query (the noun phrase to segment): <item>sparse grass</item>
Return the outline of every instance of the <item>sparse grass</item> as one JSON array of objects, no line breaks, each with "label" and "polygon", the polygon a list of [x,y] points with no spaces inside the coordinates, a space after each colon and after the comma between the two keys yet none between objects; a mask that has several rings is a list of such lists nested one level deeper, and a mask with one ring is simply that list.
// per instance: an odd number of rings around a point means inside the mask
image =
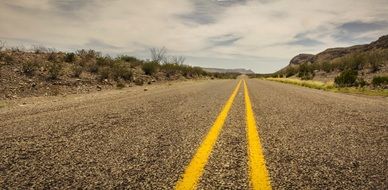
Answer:
[{"label": "sparse grass", "polygon": [[290,84],[316,89],[334,92],[336,92],[354,94],[358,94],[374,96],[381,96],[388,97],[388,89],[373,89],[367,88],[347,87],[343,88],[339,87],[336,87],[333,82],[324,83],[319,81],[307,80],[294,79],[286,78],[266,78],[265,80],[273,81]]}]

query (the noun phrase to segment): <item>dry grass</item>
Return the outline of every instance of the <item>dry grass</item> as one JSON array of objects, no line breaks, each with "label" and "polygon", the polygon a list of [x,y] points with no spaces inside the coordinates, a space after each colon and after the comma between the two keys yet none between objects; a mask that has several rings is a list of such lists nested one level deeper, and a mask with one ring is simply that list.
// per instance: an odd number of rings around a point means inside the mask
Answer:
[{"label": "dry grass", "polygon": [[359,94],[373,96],[381,96],[388,97],[388,89],[373,89],[367,88],[347,87],[343,88],[335,87],[333,82],[324,83],[319,81],[308,80],[304,80],[287,78],[266,78],[265,80],[275,81],[278,82],[296,85],[316,89],[334,92],[336,92],[354,94]]}]

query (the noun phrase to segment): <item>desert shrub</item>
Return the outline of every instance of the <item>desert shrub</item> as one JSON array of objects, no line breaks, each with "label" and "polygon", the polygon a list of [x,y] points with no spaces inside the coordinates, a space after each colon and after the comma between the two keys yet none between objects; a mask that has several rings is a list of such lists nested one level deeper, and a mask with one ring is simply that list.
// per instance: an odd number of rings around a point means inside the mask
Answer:
[{"label": "desert shrub", "polygon": [[367,58],[369,65],[370,63],[370,67],[372,71],[373,72],[374,72],[378,71],[383,63],[384,56],[382,55],[378,52],[374,51],[375,52],[372,52],[368,54],[367,53]]},{"label": "desert shrub", "polygon": [[89,61],[91,62],[87,62],[86,64],[84,63],[83,65],[86,65],[87,70],[92,73],[98,73],[99,69],[99,67],[96,63],[95,61]]},{"label": "desert shrub", "polygon": [[388,85],[388,76],[375,76],[372,80],[372,85],[376,87],[384,85]]},{"label": "desert shrub", "polygon": [[299,77],[303,80],[311,80],[314,76],[313,68],[311,64],[305,63],[304,63],[300,65],[298,71],[299,69],[298,76]]},{"label": "desert shrub", "polygon": [[119,60],[127,62],[136,62],[140,61],[136,58],[131,56],[126,55],[122,55],[118,57],[117,56],[117,60]]},{"label": "desert shrub", "polygon": [[130,66],[129,64],[125,62],[117,61],[118,62],[114,62],[111,69],[112,73],[112,77],[116,80],[121,80],[119,79],[128,80],[132,80],[133,76],[133,74],[130,68]]},{"label": "desert shrub", "polygon": [[22,63],[22,69],[21,69],[24,74],[29,75],[33,75],[37,69],[38,69],[39,65],[38,61],[35,59],[31,60],[28,60]]},{"label": "desert shrub", "polygon": [[152,75],[157,72],[159,66],[158,62],[154,61],[150,62],[147,62],[142,65],[142,69],[146,75]]},{"label": "desert shrub", "polygon": [[33,46],[33,51],[37,54],[43,53],[47,53],[49,51],[48,48],[45,47],[40,45],[37,45]]},{"label": "desert shrub", "polygon": [[341,87],[354,86],[356,84],[357,76],[358,75],[357,71],[353,70],[344,70],[339,76],[335,77],[335,81],[334,81],[336,85]]},{"label": "desert shrub", "polygon": [[296,74],[298,72],[296,68],[292,67],[288,67],[285,71],[285,75],[287,78],[292,76]]},{"label": "desert shrub", "polygon": [[57,53],[51,52],[53,53],[50,53],[47,59],[49,62],[58,62],[58,57]]},{"label": "desert shrub", "polygon": [[98,70],[98,77],[100,81],[101,79],[101,81],[105,79],[108,79],[111,75],[111,68],[107,67],[100,67]]},{"label": "desert shrub", "polygon": [[72,65],[71,69],[72,71],[72,75],[73,77],[77,77],[77,78],[81,75],[83,71],[83,67],[79,65]]},{"label": "desert shrub", "polygon": [[62,63],[51,62],[47,64],[48,78],[49,79],[53,80],[58,79],[58,78],[61,74],[63,66]]},{"label": "desert shrub", "polygon": [[105,57],[97,57],[96,60],[96,64],[99,66],[110,66],[112,65],[114,61],[111,57],[107,56],[103,56]]},{"label": "desert shrub", "polygon": [[326,73],[330,73],[333,69],[333,65],[329,62],[324,62],[320,64],[320,70],[322,70],[326,72]]},{"label": "desert shrub", "polygon": [[163,64],[160,66],[160,70],[166,73],[167,77],[169,77],[176,74],[180,72],[183,72],[183,68],[181,67],[184,67],[177,64],[171,63],[165,63],[167,64]]},{"label": "desert shrub", "polygon": [[66,53],[64,57],[64,61],[70,63],[74,62],[76,59],[76,57],[75,53],[71,53],[73,52],[69,53]]},{"label": "desert shrub", "polygon": [[80,49],[82,50],[78,50],[77,49],[76,54],[83,59],[94,59],[101,56],[101,53],[94,50],[90,50]]},{"label": "desert shrub", "polygon": [[8,64],[12,63],[14,60],[14,58],[10,55],[4,52],[0,52],[0,61],[3,61]]}]

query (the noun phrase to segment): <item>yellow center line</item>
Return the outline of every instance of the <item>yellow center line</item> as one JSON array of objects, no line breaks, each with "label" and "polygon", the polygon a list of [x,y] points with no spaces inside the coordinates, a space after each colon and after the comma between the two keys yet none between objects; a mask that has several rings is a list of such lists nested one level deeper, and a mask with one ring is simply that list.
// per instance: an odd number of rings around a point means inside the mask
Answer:
[{"label": "yellow center line", "polygon": [[260,140],[254,115],[252,108],[252,106],[248,92],[248,88],[244,79],[244,91],[246,111],[246,125],[248,144],[249,165],[250,181],[252,189],[257,190],[270,190],[271,188],[268,171],[267,170]]},{"label": "yellow center line", "polygon": [[227,101],[225,105],[215,121],[213,125],[205,138],[187,167],[184,173],[182,178],[177,182],[175,189],[180,190],[185,190],[196,189],[196,187],[200,177],[202,176],[203,170],[208,160],[214,145],[219,135],[229,111],[231,107],[235,97],[240,87],[241,79],[237,85],[233,92]]}]

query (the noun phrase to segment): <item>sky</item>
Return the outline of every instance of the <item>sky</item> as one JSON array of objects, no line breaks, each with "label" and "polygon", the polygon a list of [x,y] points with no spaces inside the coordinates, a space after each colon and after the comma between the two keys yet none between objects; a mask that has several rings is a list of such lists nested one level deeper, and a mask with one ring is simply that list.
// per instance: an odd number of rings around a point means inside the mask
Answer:
[{"label": "sky", "polygon": [[376,40],[381,36],[388,34],[388,0],[231,0],[0,0],[0,40],[5,41],[8,46],[23,46],[28,47],[41,45],[63,51],[73,51],[79,49],[94,49],[113,56],[122,54],[126,54],[145,59],[150,57],[148,49],[165,47],[170,55],[186,57],[186,64],[205,67],[226,68],[241,68],[250,69],[258,73],[269,73],[274,72],[287,65],[292,57],[300,53],[317,53],[331,47],[340,47],[366,43]]}]

